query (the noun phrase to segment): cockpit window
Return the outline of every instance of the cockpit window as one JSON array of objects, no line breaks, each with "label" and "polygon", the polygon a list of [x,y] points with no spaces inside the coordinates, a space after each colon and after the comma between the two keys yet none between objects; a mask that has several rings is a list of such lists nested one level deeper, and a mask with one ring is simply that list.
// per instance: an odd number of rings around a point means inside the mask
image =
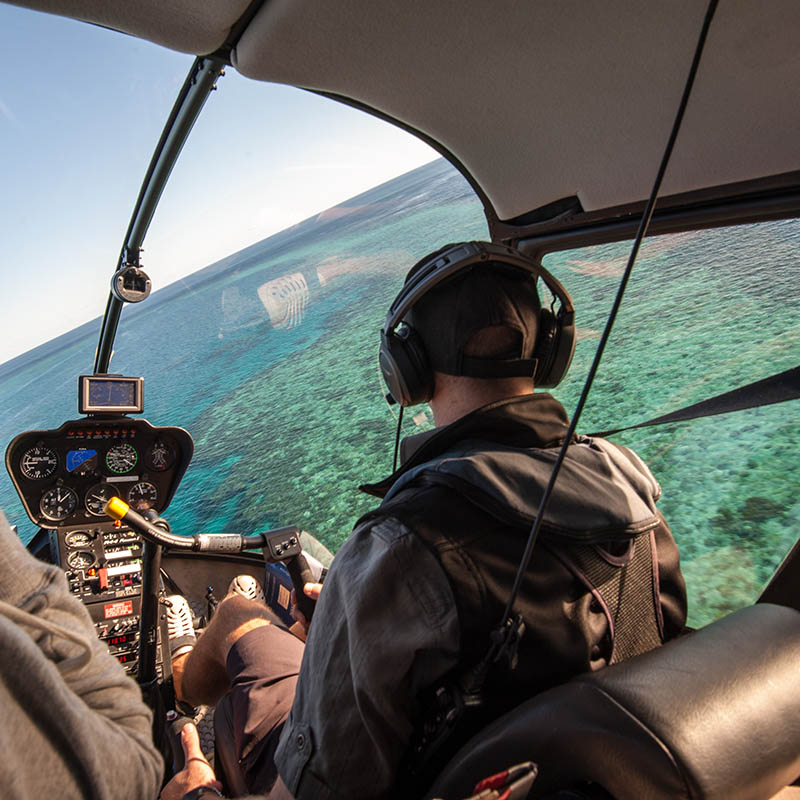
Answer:
[{"label": "cockpit window", "polygon": [[[150,156],[192,59],[122,34],[52,15],[0,4],[0,43],[9,70],[0,90],[0,265],[2,277],[3,318],[0,342],[0,364],[101,315],[124,234]],[[84,368],[91,367],[93,349],[85,357]],[[75,409],[71,397],[66,408]]]},{"label": "cockpit window", "polygon": [[[386,309],[410,264],[448,239],[488,237],[481,206],[462,176],[417,139],[362,113],[300,90],[248,81],[229,70],[211,96],[173,172],[145,242],[142,265],[154,284],[149,300],[123,309],[110,371],[145,377],[145,417],[155,424],[183,426],[195,437],[195,457],[166,515],[175,532],[222,531],[252,532],[292,522],[309,529],[334,551],[372,501],[356,490],[359,483],[379,478],[390,469],[396,416],[384,401],[377,361],[378,334]],[[169,53],[174,65],[161,106],[142,110],[148,124],[137,127],[143,94],[106,96],[65,75],[58,85],[84,86],[81,101],[58,106],[64,120],[47,117],[47,81],[33,74],[26,91],[43,106],[36,125],[42,146],[54,140],[56,122],[73,148],[59,157],[65,172],[53,167],[25,207],[46,247],[41,253],[32,229],[27,235],[38,258],[20,265],[19,279],[41,267],[51,283],[36,287],[51,306],[36,305],[35,295],[20,295],[29,323],[56,317],[67,330],[102,312],[128,219],[152,150],[192,58]],[[0,435],[6,444],[22,430],[57,426],[76,417],[77,375],[90,373],[100,326],[97,319],[38,349],[0,365]],[[153,94],[167,78],[151,65],[165,51],[112,32],[11,8],[22,24],[56,25],[52,35],[111,38],[103,53],[131,47],[130,63],[119,67],[136,90],[153,82]],[[91,155],[101,133],[88,129],[89,110],[112,120],[125,142],[136,140],[137,156],[122,147],[119,166]],[[0,505],[27,541],[33,532],[7,475],[0,476]],[[59,221],[77,205],[82,223],[72,223],[83,239],[68,238]],[[431,424],[428,416],[417,409],[405,419],[409,433]],[[90,308],[68,325],[62,321],[90,293]],[[35,204],[50,192],[61,197],[60,210]],[[103,128],[102,152],[115,153],[113,136]],[[101,58],[87,71],[86,80],[103,75]],[[88,274],[84,267],[95,248],[103,251]],[[136,179],[119,186],[118,176],[128,174],[130,161]],[[81,291],[71,292],[58,282],[66,275]],[[14,239],[4,220],[1,248]],[[113,224],[104,207],[114,202]]]},{"label": "cockpit window", "polygon": [[[645,242],[579,428],[585,432],[615,429],[649,420],[796,367],[800,330],[800,295],[794,275],[800,252],[800,221],[792,220],[656,237]],[[796,538],[800,516],[800,478],[795,467],[800,439],[796,403],[787,402],[713,417],[623,432],[612,439],[635,449],[645,459],[664,488],[660,506],[679,543],[689,593],[690,625],[698,626],[753,601]],[[571,289],[575,300],[579,340],[571,372],[556,393],[570,411],[575,405],[628,257],[628,242],[552,254],[544,262]]]},{"label": "cockpit window", "polygon": [[[390,471],[397,412],[386,404],[377,358],[380,326],[409,266],[436,246],[445,230],[458,238],[486,238],[482,209],[464,179],[447,163],[439,159],[230,256],[153,294],[145,303],[124,309],[111,369],[145,377],[145,417],[154,424],[181,425],[195,437],[195,457],[166,515],[175,532],[252,532],[295,523],[313,532],[333,551],[347,537],[355,520],[375,502],[357,491],[358,484],[382,477]],[[34,358],[3,385],[3,407],[16,409],[2,418],[4,438],[35,425],[29,419],[52,419],[46,399],[55,394],[68,396],[66,413],[73,417],[76,380],[96,342],[96,331],[87,330],[70,346],[53,355]],[[405,418],[407,434],[431,426],[430,415],[418,408]],[[4,483],[2,505],[15,510],[20,506],[11,486]]]},{"label": "cockpit window", "polygon": [[[77,375],[91,373],[101,317],[126,226],[152,151],[192,58],[106,29],[0,3],[0,46],[6,57],[7,73],[0,91],[0,263],[2,322],[0,341],[0,445],[3,451],[17,432],[54,427],[77,416]],[[0,506],[27,542],[33,532],[5,469],[0,470]]]}]

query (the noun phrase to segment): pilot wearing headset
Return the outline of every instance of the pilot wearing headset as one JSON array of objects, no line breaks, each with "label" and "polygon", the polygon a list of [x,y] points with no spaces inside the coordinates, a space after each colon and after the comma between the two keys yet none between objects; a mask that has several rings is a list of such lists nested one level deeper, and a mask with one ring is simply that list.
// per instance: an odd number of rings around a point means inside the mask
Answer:
[{"label": "pilot wearing headset", "polygon": [[[414,266],[389,311],[381,335],[380,362],[391,400],[403,407],[429,403],[436,429],[403,440],[401,466],[383,481],[360,488],[382,499],[377,509],[361,518],[330,568],[305,645],[283,644],[292,637],[273,626],[242,627],[249,601],[235,598],[226,623],[219,613],[200,641],[219,642],[216,667],[232,686],[233,730],[247,789],[301,798],[418,796],[457,748],[480,728],[534,694],[588,670],[595,670],[652,648],[682,631],[687,600],[676,545],[656,505],[661,489],[645,464],[632,451],[601,439],[576,436],[570,444],[543,519],[539,540],[514,602],[515,637],[500,660],[487,659],[554,461],[569,427],[565,410],[550,394],[533,390],[557,385],[569,367],[575,343],[574,308],[566,289],[537,263],[511,248],[481,241],[446,245]],[[189,700],[200,680],[187,672],[183,685]],[[554,298],[542,307],[538,284]],[[229,628],[227,637],[212,631],[214,623]],[[264,700],[278,695],[283,685],[283,704]],[[229,634],[238,624],[243,632],[238,640]],[[303,659],[298,675],[289,662]]]}]

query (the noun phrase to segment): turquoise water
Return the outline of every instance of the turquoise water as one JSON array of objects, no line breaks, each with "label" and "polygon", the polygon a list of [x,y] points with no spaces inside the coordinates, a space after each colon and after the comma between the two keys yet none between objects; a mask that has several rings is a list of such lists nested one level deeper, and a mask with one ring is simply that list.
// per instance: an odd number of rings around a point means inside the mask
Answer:
[{"label": "turquoise water", "polygon": [[[437,160],[170,286],[123,314],[111,370],[146,377],[146,417],[155,424],[180,424],[195,436],[196,455],[166,515],[177,532],[250,531],[297,522],[335,550],[374,500],[357,492],[358,483],[379,478],[390,469],[395,419],[385,402],[377,364],[378,333],[388,306],[412,262],[444,242],[487,236],[482,210],[464,180],[447,163]],[[580,428],[586,432],[636,423],[797,365],[800,307],[792,274],[800,252],[800,223],[789,221],[657,238],[646,242]],[[797,405],[788,403],[706,420],[622,434],[616,440],[634,447],[650,464],[665,489],[661,506],[680,544],[690,585],[691,619],[697,624],[753,599],[800,530]],[[0,439],[6,443],[21,430],[55,426],[76,415],[76,375],[90,371],[100,325],[58,339],[0,367]],[[570,376],[554,394],[573,409],[613,298],[628,246],[620,244],[549,256],[545,263],[573,291],[580,337]],[[26,541],[35,533],[6,475],[0,481],[0,504]],[[428,415],[418,408],[403,423],[408,434],[430,425]]]}]

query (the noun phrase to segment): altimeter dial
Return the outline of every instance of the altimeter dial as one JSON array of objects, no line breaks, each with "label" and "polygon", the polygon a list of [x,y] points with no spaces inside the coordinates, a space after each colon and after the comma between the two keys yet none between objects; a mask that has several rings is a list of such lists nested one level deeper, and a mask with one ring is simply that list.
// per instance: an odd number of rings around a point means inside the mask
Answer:
[{"label": "altimeter dial", "polygon": [[46,478],[52,475],[55,471],[58,465],[58,459],[56,453],[48,447],[42,445],[38,445],[27,450],[23,455],[20,462],[20,469],[25,477],[36,480]]},{"label": "altimeter dial", "polygon": [[75,491],[70,488],[57,486],[46,491],[42,496],[40,500],[40,510],[43,515],[50,520],[55,521],[60,521],[65,519],[74,513],[78,505],[78,497]]},{"label": "altimeter dial", "polygon": [[107,452],[105,460],[107,468],[112,472],[118,474],[123,474],[129,472],[136,466],[138,459],[138,454],[135,448],[129,443],[120,443],[110,448]]},{"label": "altimeter dial", "polygon": [[105,516],[105,507],[108,501],[113,497],[117,495],[117,491],[111,484],[101,484],[95,485],[88,490],[85,497],[85,506],[88,512],[95,516]]}]

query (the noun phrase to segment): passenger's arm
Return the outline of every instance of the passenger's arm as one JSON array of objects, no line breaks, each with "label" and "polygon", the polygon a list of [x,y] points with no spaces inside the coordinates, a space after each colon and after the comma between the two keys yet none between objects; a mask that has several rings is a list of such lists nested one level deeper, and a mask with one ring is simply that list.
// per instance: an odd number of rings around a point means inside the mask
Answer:
[{"label": "passenger's arm", "polygon": [[436,681],[457,663],[459,642],[458,624],[452,591],[436,558],[414,535],[393,519],[357,529],[338,553],[325,582],[311,627],[292,711],[284,729],[275,760],[287,790],[302,800],[339,797],[351,799],[386,797],[395,786],[400,763],[408,747],[417,710],[415,700],[420,690]]},{"label": "passenger's arm", "polygon": [[0,734],[0,746],[13,783],[4,787],[9,796],[17,796],[13,786],[26,787],[21,796],[152,799],[158,793],[163,769],[162,759],[151,744],[151,714],[141,699],[140,689],[95,636],[94,626],[82,604],[69,593],[64,574],[57,567],[40,562],[26,551],[0,512],[0,701],[4,710]]}]

